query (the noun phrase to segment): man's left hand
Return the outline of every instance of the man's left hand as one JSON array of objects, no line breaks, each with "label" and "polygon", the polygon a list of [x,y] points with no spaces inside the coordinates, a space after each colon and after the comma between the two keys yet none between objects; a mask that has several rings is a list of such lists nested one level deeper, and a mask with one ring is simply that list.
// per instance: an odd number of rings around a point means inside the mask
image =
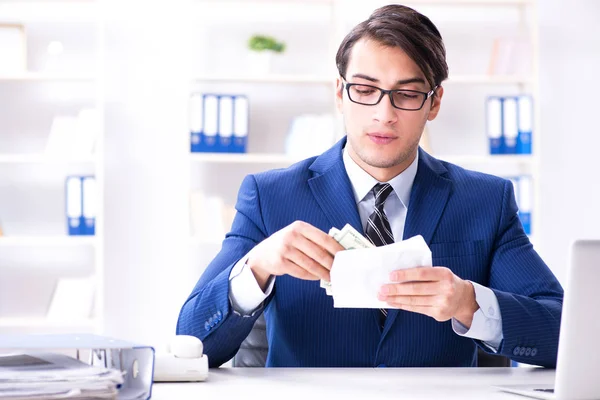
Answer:
[{"label": "man's left hand", "polygon": [[389,278],[393,283],[383,285],[380,289],[378,299],[386,302],[392,307],[427,315],[441,322],[454,318],[468,328],[471,326],[473,315],[479,308],[475,298],[475,291],[471,283],[458,277],[449,269],[445,267],[422,267],[393,271]]}]

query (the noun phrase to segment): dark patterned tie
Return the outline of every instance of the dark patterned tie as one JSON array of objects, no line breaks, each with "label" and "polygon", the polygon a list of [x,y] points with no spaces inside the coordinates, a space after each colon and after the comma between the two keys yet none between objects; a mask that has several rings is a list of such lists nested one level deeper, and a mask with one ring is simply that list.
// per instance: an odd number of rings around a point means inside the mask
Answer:
[{"label": "dark patterned tie", "polygon": [[[378,184],[373,187],[373,191],[375,198],[375,209],[368,219],[365,231],[366,237],[376,246],[381,246],[394,243],[394,239],[388,219],[384,211],[384,204],[389,195],[394,191],[390,184]],[[380,325],[383,329],[387,315],[387,309],[380,309],[381,313]]]}]

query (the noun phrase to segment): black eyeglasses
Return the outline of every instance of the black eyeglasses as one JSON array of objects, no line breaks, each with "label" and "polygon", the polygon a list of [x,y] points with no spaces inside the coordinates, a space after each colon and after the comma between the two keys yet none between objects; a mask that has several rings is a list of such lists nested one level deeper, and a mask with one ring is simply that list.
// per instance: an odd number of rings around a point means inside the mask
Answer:
[{"label": "black eyeglasses", "polygon": [[352,102],[363,105],[371,106],[376,105],[380,102],[384,95],[389,95],[392,106],[398,109],[410,111],[416,111],[421,109],[425,103],[435,92],[437,86],[427,93],[413,90],[385,90],[375,86],[345,82],[345,87],[349,98]]}]

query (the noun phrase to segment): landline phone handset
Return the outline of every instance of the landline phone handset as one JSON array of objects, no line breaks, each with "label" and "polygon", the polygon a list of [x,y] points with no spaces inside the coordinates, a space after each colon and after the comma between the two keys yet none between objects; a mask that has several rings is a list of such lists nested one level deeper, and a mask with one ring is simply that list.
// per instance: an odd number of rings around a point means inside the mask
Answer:
[{"label": "landline phone handset", "polygon": [[155,356],[154,377],[154,382],[197,381],[204,381],[208,376],[208,359],[206,355],[203,355],[203,344],[197,337],[185,335],[178,335],[173,337],[167,347],[167,352],[157,352]]}]

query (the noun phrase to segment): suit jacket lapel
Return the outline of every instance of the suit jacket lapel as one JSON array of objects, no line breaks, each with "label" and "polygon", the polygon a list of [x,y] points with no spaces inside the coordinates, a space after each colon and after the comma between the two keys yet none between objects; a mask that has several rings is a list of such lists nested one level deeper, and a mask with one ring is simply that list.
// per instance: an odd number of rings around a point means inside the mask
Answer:
[{"label": "suit jacket lapel", "polygon": [[352,187],[344,166],[342,156],[342,150],[346,140],[344,138],[328,151],[319,156],[311,166],[310,169],[315,172],[315,176],[308,180],[309,186],[317,202],[330,222],[332,227],[340,229],[347,223],[351,224],[358,232],[363,232]]},{"label": "suit jacket lapel", "polygon": [[[429,245],[437,227],[453,188],[452,181],[443,176],[447,171],[441,162],[429,155],[420,148],[418,168],[411,192],[408,210],[403,235],[404,240],[417,235],[422,235],[426,243]],[[399,310],[389,309],[382,337],[382,341],[397,317]]]}]

